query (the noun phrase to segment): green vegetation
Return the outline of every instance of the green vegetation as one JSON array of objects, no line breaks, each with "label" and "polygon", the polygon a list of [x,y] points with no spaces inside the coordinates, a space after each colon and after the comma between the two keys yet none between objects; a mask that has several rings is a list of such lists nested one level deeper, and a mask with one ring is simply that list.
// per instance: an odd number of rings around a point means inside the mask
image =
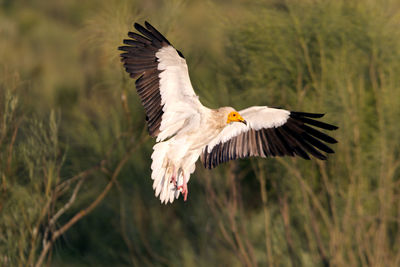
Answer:
[{"label": "green vegetation", "polygon": [[[150,1],[118,0],[82,1],[2,0],[0,4],[0,266],[213,266],[400,266],[400,4],[396,1],[331,0],[243,1]],[[120,65],[118,48],[133,22],[149,20],[186,56],[193,84],[203,103],[211,107],[231,105],[239,109],[251,105],[280,106],[290,110],[327,113],[324,120],[341,128],[332,134],[339,142],[326,162],[287,158],[242,160],[225,164],[212,171],[206,170],[199,164],[189,184],[188,202],[180,200],[166,206],[154,197],[150,175],[150,157],[154,141],[147,136],[143,111],[131,80]]]}]

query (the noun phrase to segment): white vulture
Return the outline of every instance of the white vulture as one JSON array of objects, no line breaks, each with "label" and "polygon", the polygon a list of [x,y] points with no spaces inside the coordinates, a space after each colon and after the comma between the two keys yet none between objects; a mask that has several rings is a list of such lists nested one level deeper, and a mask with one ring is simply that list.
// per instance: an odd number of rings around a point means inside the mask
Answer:
[{"label": "white vulture", "polygon": [[151,170],[155,196],[160,198],[162,203],[172,202],[182,193],[186,202],[188,191],[187,184],[191,175],[195,169],[195,164],[199,157],[206,168],[212,169],[221,163],[240,158],[255,156],[265,157],[286,156],[299,156],[305,159],[310,159],[309,154],[324,161],[326,157],[321,151],[328,153],[335,152],[324,143],[332,144],[338,142],[333,138],[311,126],[327,130],[336,130],[336,126],[316,120],[325,114],[298,112],[264,106],[254,106],[238,111],[231,107],[222,107],[218,109],[211,109],[202,105],[192,87],[185,58],[180,51],[176,50],[164,36],[146,21],[144,27],[135,22],[134,26],[139,33],[128,32],[129,39],[122,40],[125,45],[118,48],[123,51],[120,58],[131,78],[136,79],[136,88],[145,110],[148,129],[150,135],[156,138],[156,143],[153,148]]}]

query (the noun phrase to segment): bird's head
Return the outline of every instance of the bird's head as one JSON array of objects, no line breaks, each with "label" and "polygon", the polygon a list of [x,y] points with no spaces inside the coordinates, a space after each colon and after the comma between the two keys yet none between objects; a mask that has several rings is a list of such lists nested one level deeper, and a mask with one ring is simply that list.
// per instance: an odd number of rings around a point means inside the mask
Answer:
[{"label": "bird's head", "polygon": [[228,114],[227,119],[227,124],[234,122],[241,122],[247,125],[247,123],[245,119],[236,111],[232,111]]},{"label": "bird's head", "polygon": [[246,121],[234,108],[230,107],[222,107],[218,109],[217,109],[215,114],[218,122],[219,127],[223,128],[228,124],[235,122],[239,122],[243,123],[247,125],[247,123]]}]

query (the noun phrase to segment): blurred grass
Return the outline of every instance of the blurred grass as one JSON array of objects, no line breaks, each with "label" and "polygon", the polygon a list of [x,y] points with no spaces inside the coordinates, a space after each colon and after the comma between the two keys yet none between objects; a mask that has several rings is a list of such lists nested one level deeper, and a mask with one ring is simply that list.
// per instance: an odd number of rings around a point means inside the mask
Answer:
[{"label": "blurred grass", "polygon": [[0,160],[1,193],[0,200],[0,265],[11,266],[33,265],[39,259],[50,218],[68,202],[76,187],[65,187],[62,195],[53,202],[57,185],[94,166],[104,168],[90,173],[79,186],[76,200],[52,228],[53,233],[96,198],[111,179],[109,173],[114,170],[131,144],[141,142],[144,131],[144,114],[133,85],[120,64],[117,48],[134,22],[150,21],[186,56],[193,84],[203,104],[213,107],[231,105],[239,109],[252,105],[267,105],[312,112],[326,112],[326,121],[341,127],[334,134],[339,141],[327,162],[309,161],[298,159],[253,159],[225,164],[212,171],[205,170],[199,165],[189,186],[191,191],[188,202],[176,201],[173,205],[161,206],[151,190],[150,157],[153,141],[147,141],[137,148],[119,175],[115,186],[95,210],[73,226],[55,242],[48,261],[51,266],[155,265],[160,266],[222,265],[227,266],[257,265],[284,266],[400,266],[400,207],[399,203],[400,147],[400,88],[400,4],[396,1],[248,1],[244,0],[226,1],[44,1],[4,1],[0,3]]}]

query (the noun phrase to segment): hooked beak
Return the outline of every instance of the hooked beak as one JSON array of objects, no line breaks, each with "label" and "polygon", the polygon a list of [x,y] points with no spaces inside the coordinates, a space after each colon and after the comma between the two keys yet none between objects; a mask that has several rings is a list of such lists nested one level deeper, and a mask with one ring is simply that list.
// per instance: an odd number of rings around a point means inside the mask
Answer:
[{"label": "hooked beak", "polygon": [[239,113],[235,112],[231,112],[228,116],[227,120],[227,124],[229,124],[233,122],[240,122],[245,124],[246,126],[247,124],[247,122]]}]

